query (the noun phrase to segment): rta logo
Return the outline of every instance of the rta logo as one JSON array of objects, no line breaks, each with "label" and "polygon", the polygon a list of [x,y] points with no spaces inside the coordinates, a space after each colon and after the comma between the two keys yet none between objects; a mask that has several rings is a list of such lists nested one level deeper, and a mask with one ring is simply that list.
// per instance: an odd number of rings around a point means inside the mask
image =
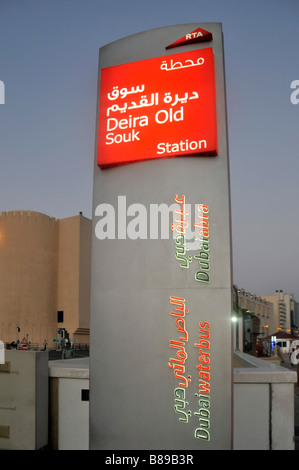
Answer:
[{"label": "rta logo", "polygon": [[5,104],[5,87],[4,82],[0,80],[0,104]]},{"label": "rta logo", "polygon": [[291,343],[291,347],[293,350],[292,354],[291,355],[291,360],[292,364],[297,365],[299,362],[299,340],[296,340]]}]

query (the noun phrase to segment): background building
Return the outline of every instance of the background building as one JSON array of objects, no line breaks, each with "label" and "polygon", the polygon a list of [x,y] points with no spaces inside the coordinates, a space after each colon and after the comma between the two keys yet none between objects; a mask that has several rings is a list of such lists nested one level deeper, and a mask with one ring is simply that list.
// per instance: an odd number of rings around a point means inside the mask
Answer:
[{"label": "background building", "polygon": [[283,290],[276,290],[274,295],[267,296],[263,296],[264,299],[273,304],[274,320],[274,327],[273,331],[280,330],[293,334],[298,333],[298,304],[292,294],[285,293]]},{"label": "background building", "polygon": [[235,347],[239,350],[255,355],[258,355],[258,341],[268,336],[271,331],[275,331],[274,315],[273,310],[273,304],[269,301],[261,297],[234,286],[233,293],[233,301],[234,311],[237,315],[236,318],[238,321],[237,330],[235,334],[236,342]]},{"label": "background building", "polygon": [[80,215],[59,220],[37,212],[29,211],[2,212],[0,219],[0,337],[2,341],[8,343],[26,338],[33,344],[42,345],[45,339],[50,344],[57,336],[58,329],[69,332],[71,338],[84,343],[89,342],[90,262],[91,228],[91,221]]}]

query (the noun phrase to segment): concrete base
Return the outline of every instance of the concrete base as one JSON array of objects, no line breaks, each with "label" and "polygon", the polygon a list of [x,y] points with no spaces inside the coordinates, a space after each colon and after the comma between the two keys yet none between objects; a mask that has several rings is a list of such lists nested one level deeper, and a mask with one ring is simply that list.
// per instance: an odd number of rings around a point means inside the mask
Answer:
[{"label": "concrete base", "polygon": [[297,373],[272,363],[237,351],[235,355],[239,364],[244,365],[234,369],[234,450],[295,450],[295,433],[294,384],[297,380]]},{"label": "concrete base", "polygon": [[37,450],[47,446],[48,442],[48,353],[43,351],[38,352],[34,351],[8,350],[5,353],[5,363],[0,365],[0,449],[7,450]]}]

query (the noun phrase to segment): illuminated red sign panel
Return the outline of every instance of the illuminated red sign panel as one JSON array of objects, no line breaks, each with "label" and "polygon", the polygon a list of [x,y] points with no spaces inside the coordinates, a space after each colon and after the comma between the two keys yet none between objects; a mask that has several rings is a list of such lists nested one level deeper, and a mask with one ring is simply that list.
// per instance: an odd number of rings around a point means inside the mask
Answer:
[{"label": "illuminated red sign panel", "polygon": [[211,156],[217,155],[217,134],[215,88],[214,58],[212,48],[208,48],[104,68],[101,73],[98,142],[98,164],[101,169],[113,166],[145,160],[196,155]]}]

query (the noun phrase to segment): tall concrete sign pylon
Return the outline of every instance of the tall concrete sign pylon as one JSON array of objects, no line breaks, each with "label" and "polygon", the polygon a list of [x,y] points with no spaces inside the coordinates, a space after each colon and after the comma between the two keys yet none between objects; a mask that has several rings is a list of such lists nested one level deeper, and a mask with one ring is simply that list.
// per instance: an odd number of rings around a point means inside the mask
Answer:
[{"label": "tall concrete sign pylon", "polygon": [[90,374],[90,448],[110,450],[140,449],[189,450],[231,449],[232,437],[231,293],[232,289],[229,172],[222,29],[219,23],[195,23],[161,28],[133,35],[100,48],[93,205]]}]

